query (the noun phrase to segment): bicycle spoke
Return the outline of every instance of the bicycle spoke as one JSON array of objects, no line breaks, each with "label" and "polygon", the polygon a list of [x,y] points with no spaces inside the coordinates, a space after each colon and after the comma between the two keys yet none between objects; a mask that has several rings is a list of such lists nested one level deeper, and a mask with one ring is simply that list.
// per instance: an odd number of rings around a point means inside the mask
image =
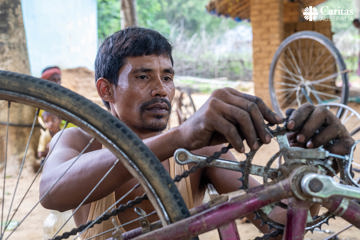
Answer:
[{"label": "bicycle spoke", "polygon": [[299,81],[294,81],[294,79],[292,78],[287,77],[289,76],[283,75],[280,77],[283,78],[287,80],[292,81],[296,83],[299,83]]},{"label": "bicycle spoke", "polygon": [[[100,216],[97,219],[101,218],[104,215],[109,212],[110,212],[111,209],[115,208],[117,204],[118,204],[124,199],[128,196],[136,189],[141,185],[138,183],[133,187],[126,193],[114,203]],[[73,212],[72,216],[71,217],[77,212],[82,205],[88,198],[98,186],[99,184],[103,182],[103,181],[113,169],[116,166],[117,162],[107,171],[107,172],[99,182],[91,191],[79,205]],[[94,225],[94,223],[86,227],[82,232],[83,233]],[[59,233],[57,232],[55,235],[56,235]],[[77,239],[78,235],[77,237],[73,239]],[[69,218],[68,221],[70,220]],[[81,233],[80,234],[81,236]]]},{"label": "bicycle spoke", "polygon": [[[83,205],[92,194],[111,172],[119,162],[119,160],[117,160],[109,169],[104,175],[93,188],[89,193],[82,201],[73,211],[71,215],[58,230],[54,235],[53,238],[59,233],[62,229],[71,219]],[[136,185],[131,191],[132,191],[140,185]],[[117,202],[113,204],[112,207],[116,206]],[[127,193],[126,196],[131,193]]]},{"label": "bicycle spoke", "polygon": [[293,65],[294,64],[299,75],[302,77],[302,73],[301,70],[298,65],[294,55],[291,49],[292,48],[288,48],[288,50],[290,53],[291,57],[293,61]]},{"label": "bicycle spoke", "polygon": [[[28,139],[25,149],[24,155],[20,166],[18,175],[13,193],[7,217],[5,222],[8,223],[5,225],[5,229],[7,228],[10,223],[9,220],[10,212],[11,212],[14,201],[16,195],[20,180],[20,175],[21,177],[23,169],[25,162],[25,161],[29,147],[31,138],[32,138],[34,131],[37,118],[39,111],[39,109],[37,109],[35,115],[34,114],[34,119],[32,125]],[[19,206],[17,206],[14,211],[13,216],[14,216],[19,208]]]},{"label": "bicycle spoke", "polygon": [[353,226],[351,223],[350,225],[349,225],[341,230],[335,233],[324,239],[325,240],[330,240],[337,239],[336,236],[337,236],[341,233],[347,230]]},{"label": "bicycle spoke", "polygon": [[108,213],[118,205],[116,204],[118,204],[129,195],[136,189],[141,185],[137,184],[134,186],[125,194],[109,207],[100,215],[94,220],[92,224],[88,225],[79,235],[74,238],[74,240],[76,240],[82,234],[85,232],[94,225],[96,221],[103,217],[104,215]]},{"label": "bicycle spoke", "polygon": [[[322,67],[326,63],[327,63],[328,60],[333,59],[333,57],[330,53],[329,56],[325,59],[327,60],[321,61],[321,65],[317,66],[317,69],[322,69],[322,71],[319,75],[319,72],[317,75],[315,75],[316,72],[315,71],[313,72],[312,73],[309,77],[309,79],[312,79],[316,77],[314,76],[321,75],[325,74],[324,73],[327,73],[327,71],[334,67],[334,64],[327,64],[327,66],[324,70]],[[321,58],[322,55],[321,54],[319,58]],[[321,73],[323,73],[323,74],[321,74]]]},{"label": "bicycle spoke", "polygon": [[[121,228],[125,227],[130,224],[134,223],[142,219],[143,217],[139,217],[137,218],[136,218],[131,221],[130,221],[127,223],[114,227],[108,230],[93,236],[89,238],[86,238],[86,240],[90,240],[108,233],[116,230],[119,228]],[[149,217],[155,214],[156,213],[154,210],[153,212],[146,215],[144,217]]]},{"label": "bicycle spoke", "polygon": [[297,54],[299,61],[300,66],[303,66],[304,68],[301,69],[303,74],[301,75],[304,77],[307,75],[306,68],[307,67],[304,67],[304,65],[303,59],[301,51],[302,51],[301,45],[301,41],[297,41],[298,43],[298,47],[296,49]]},{"label": "bicycle spoke", "polygon": [[302,77],[301,76],[296,74],[296,73],[291,72],[285,64],[280,60],[279,61],[280,66],[277,67],[277,68],[286,73],[290,75],[289,76],[294,80],[292,81],[299,83],[297,82],[301,82]]},{"label": "bicycle spoke", "polygon": [[337,72],[326,77],[316,80],[312,80],[311,83],[315,83],[315,84],[324,82],[330,79],[334,78],[340,74],[342,74],[348,71],[346,70],[344,70],[339,73]]},{"label": "bicycle spoke", "polygon": [[40,203],[49,193],[55,186],[63,177],[72,167],[78,160],[86,150],[90,147],[91,143],[95,140],[93,137],[85,147],[82,152],[79,153],[79,154],[63,173],[54,183],[48,190],[45,194],[40,197],[40,198],[28,212],[19,222],[16,226],[9,234],[6,239],[8,239],[17,229],[25,220],[34,210]]},{"label": "bicycle spoke", "polygon": [[316,53],[316,58],[313,64],[309,66],[311,67],[309,69],[309,74],[312,74],[308,77],[310,78],[313,74],[313,70],[315,66],[318,66],[318,62],[320,61],[321,57],[318,56],[322,56],[324,53],[324,49],[321,49],[321,53],[317,54]]},{"label": "bicycle spoke", "polygon": [[309,53],[310,51],[309,55],[308,64],[306,68],[309,75],[311,72],[310,72],[312,65],[313,67],[312,61],[313,49],[315,41],[314,43],[314,41],[310,41],[311,43],[311,47],[308,49],[310,49]]},{"label": "bicycle spoke", "polygon": [[[27,189],[23,195],[23,196],[19,202],[19,203],[16,208],[16,210],[19,209],[21,205],[30,191],[37,178],[40,174],[42,168],[46,161],[53,151],[53,150],[57,144],[68,124],[68,122],[66,122],[63,128],[59,134],[59,136],[56,140],[54,144],[54,148],[50,150],[49,154],[48,154],[44,160],[44,162],[40,167],[34,177],[30,184],[26,189]],[[14,217],[16,213],[16,211],[12,214],[12,216],[9,221],[10,223]]]},{"label": "bicycle spoke", "polygon": [[[282,67],[278,66],[279,69],[287,73],[292,77],[295,77],[299,79],[298,80],[294,78],[293,78],[294,82],[298,82],[301,81],[302,77],[302,76],[296,74],[290,71],[284,63],[280,60],[279,61],[279,62]],[[282,68],[283,67],[285,68]]]},{"label": "bicycle spoke", "polygon": [[328,84],[309,84],[310,86],[315,88],[316,89],[318,87],[325,88],[329,90],[334,90],[335,92],[338,88],[335,86]]},{"label": "bicycle spoke", "polygon": [[6,229],[4,228],[3,227],[4,215],[3,217],[5,201],[6,182],[7,163],[8,142],[10,117],[10,109],[11,103],[12,102],[8,101],[7,114],[7,118],[5,134],[5,140],[6,146],[5,144],[4,159],[4,164],[3,185],[2,202],[1,221],[1,230],[0,228],[1,234],[1,239]]},{"label": "bicycle spoke", "polygon": [[284,82],[279,82],[281,83],[277,83],[277,85],[282,86],[287,86],[292,88],[285,88],[288,89],[296,89],[299,87],[297,85]]},{"label": "bicycle spoke", "polygon": [[353,115],[354,117],[354,113],[349,112],[349,111],[347,108],[343,113],[342,111],[342,115],[340,119],[342,124],[344,125],[350,120]]},{"label": "bicycle spoke", "polygon": [[[340,97],[339,96],[330,94],[315,90],[316,89],[312,89],[311,93],[315,96],[318,95],[324,96],[330,98],[331,100],[336,99],[338,99],[339,101]],[[319,99],[321,99],[320,97]]]}]

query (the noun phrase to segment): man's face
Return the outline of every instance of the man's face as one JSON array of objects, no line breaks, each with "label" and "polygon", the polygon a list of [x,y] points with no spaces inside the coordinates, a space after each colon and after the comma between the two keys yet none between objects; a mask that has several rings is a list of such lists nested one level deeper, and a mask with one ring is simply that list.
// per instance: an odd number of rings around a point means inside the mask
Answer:
[{"label": "man's face", "polygon": [[52,75],[51,75],[48,80],[58,84],[61,84],[61,75],[56,73]]},{"label": "man's face", "polygon": [[137,133],[140,137],[159,132],[165,129],[171,112],[171,102],[174,96],[175,89],[173,80],[174,76],[174,71],[169,57],[163,55],[159,56],[155,55],[135,57],[128,57],[124,66],[120,69],[118,79],[118,86],[113,86],[114,92],[114,101],[110,104],[112,113],[128,125],[131,129]]},{"label": "man's face", "polygon": [[60,130],[60,126],[61,120],[56,116],[52,114],[45,114],[43,117],[43,118],[46,128],[48,128],[51,134],[55,134],[56,133]]}]

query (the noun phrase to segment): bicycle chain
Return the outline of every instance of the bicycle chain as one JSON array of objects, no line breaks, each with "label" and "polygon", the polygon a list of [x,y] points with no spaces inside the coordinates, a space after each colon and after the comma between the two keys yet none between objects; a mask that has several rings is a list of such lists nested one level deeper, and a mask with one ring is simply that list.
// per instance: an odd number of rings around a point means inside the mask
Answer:
[{"label": "bicycle chain", "polygon": [[134,199],[127,202],[126,204],[122,204],[118,207],[114,209],[110,212],[105,214],[99,218],[94,220],[89,221],[86,223],[76,228],[73,228],[70,232],[66,232],[61,235],[51,239],[52,240],[57,240],[66,239],[71,236],[73,236],[85,230],[85,229],[89,229],[93,227],[96,224],[98,224],[109,219],[110,217],[115,216],[124,211],[128,208],[132,207],[140,203],[144,200],[148,199],[146,194],[144,194],[140,197],[137,197]]},{"label": "bicycle chain", "polygon": [[[86,229],[92,228],[95,224],[98,224],[109,219],[110,217],[115,216],[124,211],[128,208],[132,207],[137,204],[141,203],[142,201],[147,199],[146,193],[141,196],[129,201],[125,204],[121,204],[121,205],[110,212],[105,214],[98,219],[90,221],[76,228],[73,228],[70,232],[66,232],[61,235],[51,239],[52,240],[58,240],[67,239],[67,238],[83,231]],[[230,144],[227,146],[222,148],[221,150],[206,158],[205,162],[200,162],[198,163],[188,170],[183,172],[181,175],[176,175],[173,180],[174,182],[178,182],[187,177],[194,172],[200,168],[204,167],[208,163],[209,163],[218,158],[223,154],[224,154],[233,147]]]},{"label": "bicycle chain", "polygon": [[[142,197],[137,197],[134,199],[129,201],[125,204],[122,204],[118,207],[110,212],[105,214],[98,219],[90,221],[76,228],[73,228],[71,231],[63,233],[63,234],[50,240],[59,240],[66,239],[69,237],[81,232],[87,228],[87,229],[91,228],[95,225],[107,220],[111,217],[116,215],[135,205],[140,203],[147,198],[145,193]],[[185,171],[181,174],[174,177],[173,181],[178,182],[187,177],[194,172],[210,163],[214,160],[218,158],[223,154],[227,153],[232,147],[230,143],[226,146],[221,148],[221,150],[213,153],[212,155],[207,157],[204,161],[196,164],[188,170]],[[286,130],[286,128],[277,126],[275,130],[270,129],[271,125],[267,125],[267,129],[270,134],[274,137],[278,135],[283,134]],[[245,162],[249,162],[255,154],[256,150],[246,153],[246,158]],[[244,177],[238,179],[243,182],[242,184],[246,183],[241,179]],[[246,169],[250,170],[250,165]],[[242,172],[243,177],[244,175],[244,171],[239,171]]]}]

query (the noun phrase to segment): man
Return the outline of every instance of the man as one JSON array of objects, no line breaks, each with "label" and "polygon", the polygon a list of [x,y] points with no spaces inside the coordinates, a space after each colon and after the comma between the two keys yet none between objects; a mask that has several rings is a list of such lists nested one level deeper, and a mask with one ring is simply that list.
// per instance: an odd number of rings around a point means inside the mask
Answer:
[{"label": "man", "polygon": [[[260,98],[241,93],[229,88],[216,90],[202,107],[191,117],[181,125],[163,133],[169,117],[172,99],[174,95],[174,80],[173,60],[171,54],[171,46],[165,38],[156,31],[140,28],[129,28],[115,33],[106,39],[99,48],[95,63],[95,76],[98,93],[111,113],[129,126],[158,157],[166,169],[171,170],[171,163],[169,159],[177,148],[186,148],[198,154],[208,155],[218,150],[222,143],[229,142],[239,152],[245,152],[244,140],[252,150],[258,149],[261,143],[270,143],[271,137],[265,127],[265,120],[273,124],[283,123],[283,119],[271,111]],[[114,162],[116,158],[106,149],[102,149],[100,144],[95,142],[61,181],[42,202],[43,206],[61,211],[75,208]],[[330,151],[340,154],[348,152],[353,140],[336,117],[324,108],[316,108],[310,105],[304,105],[290,115],[287,127],[295,132],[292,137],[293,144],[308,147],[316,147],[334,140],[332,145],[326,145]],[[41,195],[46,192],[67,167],[71,164],[91,138],[78,127],[65,130],[44,167],[40,188]],[[236,190],[242,185],[238,180],[240,173],[216,168],[207,168],[198,171],[190,176],[190,187],[187,183],[184,188],[179,190],[187,201],[188,208],[201,203],[205,183],[211,182],[220,194]],[[115,201],[121,192],[126,192],[133,184],[126,170],[121,166],[116,166],[101,186],[97,188],[87,201],[74,217],[78,225],[96,217],[96,209],[107,201]],[[117,221],[126,222],[127,214],[118,215]],[[104,230],[109,226],[103,226],[99,229],[91,230],[97,232]],[[235,158],[228,152],[224,158],[233,159]],[[321,130],[315,135],[316,130]],[[249,184],[255,185],[254,181]]]},{"label": "man", "polygon": [[60,131],[60,127],[61,119],[57,116],[55,114],[45,111],[43,111],[41,115],[42,118],[45,126],[45,129],[41,129],[41,135],[39,141],[37,153],[37,157],[41,159],[45,158],[48,153],[50,140],[51,140],[54,135],[59,131]]},{"label": "man", "polygon": [[41,78],[47,80],[51,81],[58,84],[61,84],[61,71],[59,67],[57,66],[50,66],[45,68],[44,68],[41,73]]}]

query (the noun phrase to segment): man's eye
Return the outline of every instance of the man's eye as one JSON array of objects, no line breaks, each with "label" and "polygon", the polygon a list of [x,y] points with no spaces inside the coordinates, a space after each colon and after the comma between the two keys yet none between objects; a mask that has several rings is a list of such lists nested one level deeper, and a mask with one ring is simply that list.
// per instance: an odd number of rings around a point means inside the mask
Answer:
[{"label": "man's eye", "polygon": [[141,76],[137,76],[136,78],[144,80],[148,78],[147,77],[146,75],[139,75]]},{"label": "man's eye", "polygon": [[166,76],[164,77],[164,81],[172,81],[174,79],[172,77]]}]

